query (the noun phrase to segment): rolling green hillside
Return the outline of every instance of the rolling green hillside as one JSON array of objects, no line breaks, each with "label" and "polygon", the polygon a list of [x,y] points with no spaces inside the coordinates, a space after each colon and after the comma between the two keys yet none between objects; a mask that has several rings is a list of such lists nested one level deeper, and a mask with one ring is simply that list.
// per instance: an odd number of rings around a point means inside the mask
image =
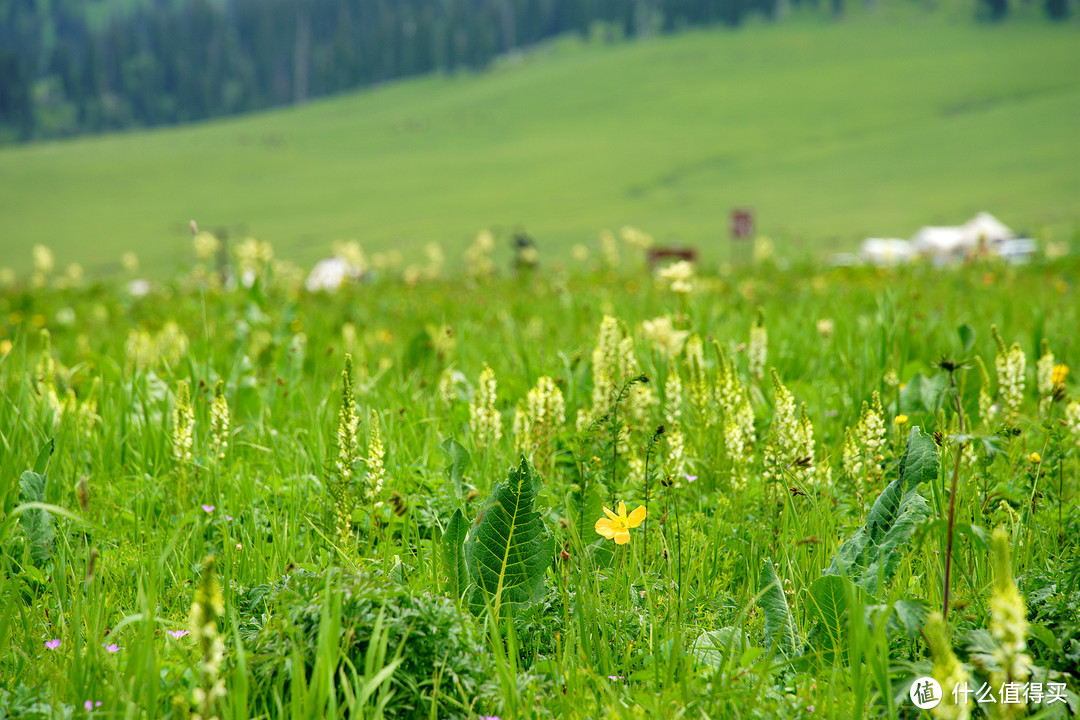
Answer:
[{"label": "rolling green hillside", "polygon": [[79,261],[91,272],[108,272],[124,250],[136,250],[149,271],[166,271],[189,256],[188,219],[269,240],[280,256],[308,263],[327,253],[332,240],[357,238],[369,251],[397,247],[418,257],[423,244],[438,240],[452,250],[467,243],[479,229],[524,227],[538,239],[542,252],[564,252],[575,242],[593,242],[599,229],[634,224],[658,237],[700,245],[715,258],[727,253],[727,212],[733,204],[756,207],[760,230],[790,249],[815,252],[852,247],[865,235],[908,236],[922,224],[962,222],[978,210],[988,210],[1015,228],[1069,238],[1080,225],[1080,43],[1077,29],[1032,22],[988,26],[851,21],[833,24],[796,23],[690,33],[615,46],[562,41],[483,74],[422,78],[287,110],[194,126],[0,149],[0,264],[26,270],[34,243],[52,246],[60,263]]}]

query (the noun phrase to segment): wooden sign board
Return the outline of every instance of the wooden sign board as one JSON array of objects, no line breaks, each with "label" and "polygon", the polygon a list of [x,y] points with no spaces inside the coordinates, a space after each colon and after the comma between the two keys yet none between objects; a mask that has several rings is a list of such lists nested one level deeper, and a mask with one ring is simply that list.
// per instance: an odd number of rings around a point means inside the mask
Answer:
[{"label": "wooden sign board", "polygon": [[754,216],[752,210],[745,208],[737,208],[731,211],[731,235],[733,239],[740,240],[751,240],[754,236]]}]

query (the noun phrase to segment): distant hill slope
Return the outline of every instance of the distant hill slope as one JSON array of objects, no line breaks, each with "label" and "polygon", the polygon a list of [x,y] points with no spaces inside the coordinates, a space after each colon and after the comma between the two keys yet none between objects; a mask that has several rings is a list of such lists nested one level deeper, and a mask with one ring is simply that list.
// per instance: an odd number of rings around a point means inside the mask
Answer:
[{"label": "distant hill slope", "polygon": [[0,264],[26,270],[34,243],[52,246],[60,263],[79,261],[91,271],[108,270],[124,250],[136,250],[148,271],[167,271],[190,256],[188,219],[272,241],[278,254],[307,264],[327,252],[332,240],[356,238],[370,251],[395,247],[418,257],[425,242],[442,241],[451,258],[483,227],[525,228],[537,238],[542,253],[565,252],[574,242],[594,242],[597,230],[632,224],[665,239],[700,245],[713,258],[727,253],[727,212],[735,204],[755,207],[761,230],[789,247],[820,251],[853,246],[864,235],[907,236],[924,223],[960,223],[979,210],[989,210],[1015,228],[1070,236],[1080,225],[1080,40],[1075,27],[1025,23],[985,26],[856,21],[825,25],[796,23],[690,33],[612,46],[559,43],[483,74],[423,78],[285,110],[194,126],[0,149]]}]

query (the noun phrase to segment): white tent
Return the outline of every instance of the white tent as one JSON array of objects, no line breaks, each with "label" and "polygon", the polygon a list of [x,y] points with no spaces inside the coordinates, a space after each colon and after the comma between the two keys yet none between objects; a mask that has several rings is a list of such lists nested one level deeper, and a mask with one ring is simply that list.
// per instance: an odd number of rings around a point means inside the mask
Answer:
[{"label": "white tent", "polygon": [[977,246],[981,241],[987,248],[1013,238],[1014,234],[1010,229],[989,213],[981,212],[962,226],[964,230]]},{"label": "white tent", "polygon": [[927,226],[920,229],[911,239],[911,246],[914,252],[922,256],[930,258],[939,263],[954,260],[960,260],[970,251],[975,249],[975,243],[972,238],[962,227],[942,226]]},{"label": "white tent", "polygon": [[989,213],[981,212],[962,226],[928,226],[920,229],[911,240],[913,250],[921,256],[929,259],[938,264],[959,261],[965,258],[984,253],[1000,255],[1003,244],[1015,237],[1010,229]]}]

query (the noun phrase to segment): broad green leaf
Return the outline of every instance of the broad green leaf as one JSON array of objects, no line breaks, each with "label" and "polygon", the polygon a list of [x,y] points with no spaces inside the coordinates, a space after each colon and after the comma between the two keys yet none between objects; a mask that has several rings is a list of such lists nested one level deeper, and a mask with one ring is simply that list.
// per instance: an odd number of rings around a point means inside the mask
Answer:
[{"label": "broad green leaf", "polygon": [[448,589],[452,598],[460,600],[468,584],[468,575],[465,563],[463,545],[468,531],[469,525],[461,510],[457,509],[453,514],[442,536],[441,543],[441,557],[443,570],[449,579]]},{"label": "broad green leaf", "polygon": [[1061,643],[1046,626],[1038,623],[1031,623],[1028,629],[1031,636],[1039,641],[1054,653],[1061,654],[1063,651]]},{"label": "broad green leaf", "polygon": [[765,616],[765,634],[768,646],[783,658],[791,658],[798,653],[798,641],[794,624],[782,585],[775,572],[771,558],[765,558],[759,575],[758,596],[758,605],[763,609]]},{"label": "broad green leaf", "polygon": [[716,630],[702,632],[691,645],[690,652],[700,663],[717,667],[724,665],[728,658],[734,656],[740,656],[750,644],[743,629],[730,626],[726,626]]},{"label": "broad green leaf", "polygon": [[925,623],[929,611],[922,603],[909,600],[900,600],[895,603],[894,608],[897,618],[908,636],[913,638],[917,637]]},{"label": "broad green leaf", "polygon": [[871,595],[876,596],[892,578],[916,527],[931,515],[928,503],[918,492],[919,485],[937,478],[939,466],[938,449],[932,438],[924,433],[917,427],[913,427],[899,469],[899,477],[888,485],[871,507],[865,525],[843,543],[824,574],[846,576]]},{"label": "broad green leaf", "polygon": [[847,622],[848,598],[850,579],[835,575],[822,575],[810,584],[810,592],[811,608],[819,622],[808,638],[817,645],[826,649],[834,649],[840,646],[840,642],[844,635],[844,627]]},{"label": "broad green leaf", "polygon": [[[31,558],[35,566],[43,566],[51,556],[55,538],[54,523],[51,513],[42,508],[32,508],[22,513],[19,519],[20,524],[29,538],[31,549]],[[46,477],[36,472],[27,471],[22,474],[20,481],[20,503],[45,503]]]},{"label": "broad green leaf", "polygon": [[522,454],[518,467],[509,469],[507,480],[496,485],[474,522],[474,526],[465,544],[465,558],[470,578],[475,586],[470,599],[473,610],[479,612],[489,605],[498,616],[500,609],[537,600],[544,595],[544,574],[553,561],[554,541],[534,506],[540,485],[531,463]]},{"label": "broad green leaf", "polygon": [[935,413],[943,405],[948,378],[945,373],[937,373],[931,377],[927,377],[921,373],[916,373],[900,392],[900,404],[901,412],[909,414],[914,413]]},{"label": "broad green leaf", "polygon": [[917,425],[911,429],[905,450],[899,466],[899,478],[903,483],[906,489],[915,489],[921,483],[933,481],[938,476],[940,459],[937,446],[932,437],[922,432]]}]

